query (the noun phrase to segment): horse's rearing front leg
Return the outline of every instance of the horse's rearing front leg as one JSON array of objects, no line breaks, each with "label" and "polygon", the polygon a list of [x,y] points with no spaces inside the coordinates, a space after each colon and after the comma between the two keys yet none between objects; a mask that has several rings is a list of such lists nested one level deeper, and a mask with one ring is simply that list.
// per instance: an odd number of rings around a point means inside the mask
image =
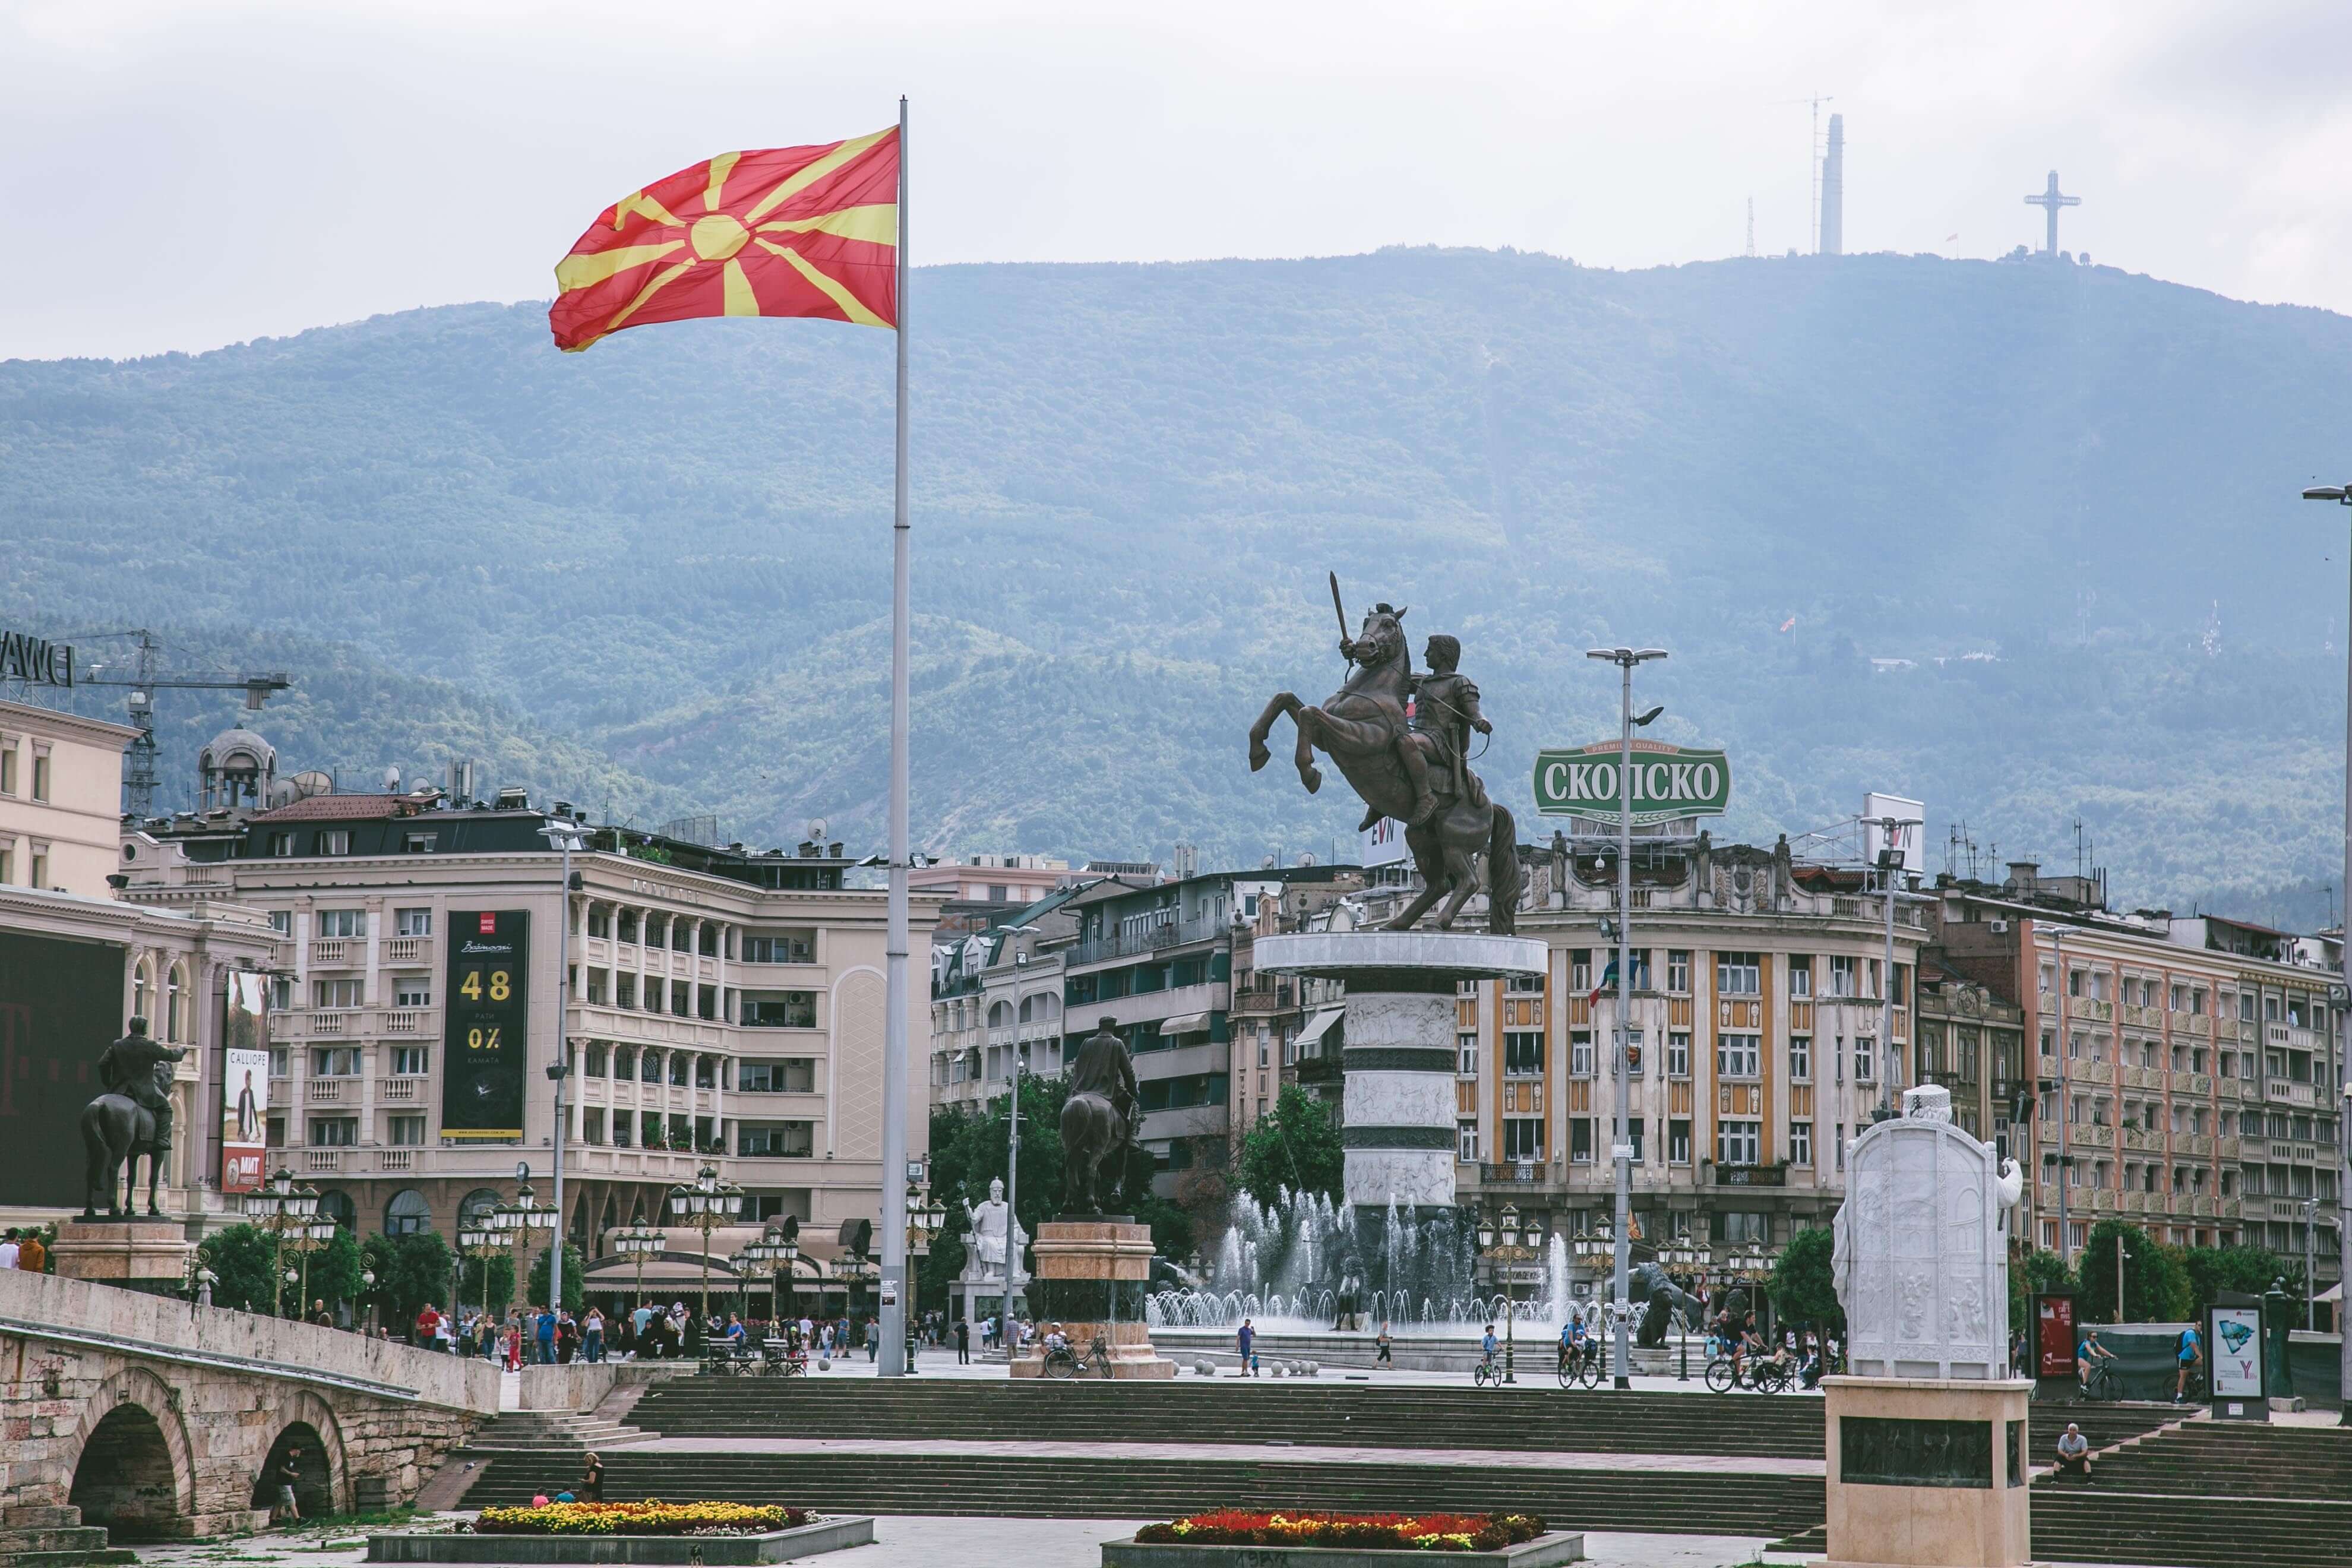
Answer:
[{"label": "horse's rearing front leg", "polygon": [[[1319,792],[1322,776],[1313,762],[1313,750],[1318,739],[1323,736],[1325,715],[1319,708],[1306,705],[1294,711],[1293,717],[1297,737],[1294,758],[1302,782],[1309,794]],[[1325,750],[1330,750],[1327,738],[1323,740]]]},{"label": "horse's rearing front leg", "polygon": [[1249,761],[1252,772],[1260,771],[1270,759],[1271,753],[1265,744],[1274,720],[1280,713],[1290,712],[1295,718],[1300,707],[1299,700],[1291,692],[1285,691],[1275,694],[1250,730]]}]

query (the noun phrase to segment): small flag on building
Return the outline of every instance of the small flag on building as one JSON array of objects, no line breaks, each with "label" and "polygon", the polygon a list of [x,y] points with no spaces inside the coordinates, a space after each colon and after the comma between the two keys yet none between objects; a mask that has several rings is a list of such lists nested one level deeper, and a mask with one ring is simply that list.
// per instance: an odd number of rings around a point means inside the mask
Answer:
[{"label": "small flag on building", "polygon": [[1593,1004],[1614,985],[1619,973],[1619,963],[1613,955],[1609,961],[1598,983],[1588,996],[1588,1007]]}]

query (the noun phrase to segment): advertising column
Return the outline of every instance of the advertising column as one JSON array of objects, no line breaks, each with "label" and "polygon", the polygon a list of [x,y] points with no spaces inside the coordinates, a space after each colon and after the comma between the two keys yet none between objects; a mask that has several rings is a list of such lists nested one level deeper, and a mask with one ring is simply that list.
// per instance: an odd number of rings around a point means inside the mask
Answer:
[{"label": "advertising column", "polygon": [[442,1133],[445,1139],[469,1142],[519,1142],[523,1136],[524,1072],[527,1057],[528,910],[472,911],[454,910],[449,921]]}]

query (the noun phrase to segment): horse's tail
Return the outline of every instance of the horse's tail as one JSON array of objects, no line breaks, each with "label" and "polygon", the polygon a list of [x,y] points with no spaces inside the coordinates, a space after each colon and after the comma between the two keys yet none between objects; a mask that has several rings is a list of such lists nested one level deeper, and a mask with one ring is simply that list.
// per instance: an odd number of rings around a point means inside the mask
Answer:
[{"label": "horse's tail", "polygon": [[1524,877],[1517,854],[1516,821],[1506,806],[1495,803],[1487,857],[1488,901],[1487,928],[1493,934],[1515,934],[1517,901],[1524,887]]}]

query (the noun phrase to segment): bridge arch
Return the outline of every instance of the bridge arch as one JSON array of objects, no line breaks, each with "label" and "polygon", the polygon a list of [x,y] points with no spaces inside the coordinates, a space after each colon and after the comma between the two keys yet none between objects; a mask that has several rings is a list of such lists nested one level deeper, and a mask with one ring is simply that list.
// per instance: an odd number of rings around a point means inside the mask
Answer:
[{"label": "bridge arch", "polygon": [[331,1405],[314,1390],[299,1388],[278,1405],[277,1413],[279,1427],[254,1479],[249,1506],[259,1509],[274,1508],[278,1501],[277,1469],[290,1449],[299,1446],[297,1502],[305,1520],[346,1510],[352,1500],[344,1437],[340,1422]]},{"label": "bridge arch", "polygon": [[193,1453],[175,1391],[152,1372],[132,1365],[105,1379],[84,1405],[74,1437],[68,1502],[81,1509],[84,1523],[107,1526],[117,1540],[165,1536],[194,1513],[195,1474]]}]

